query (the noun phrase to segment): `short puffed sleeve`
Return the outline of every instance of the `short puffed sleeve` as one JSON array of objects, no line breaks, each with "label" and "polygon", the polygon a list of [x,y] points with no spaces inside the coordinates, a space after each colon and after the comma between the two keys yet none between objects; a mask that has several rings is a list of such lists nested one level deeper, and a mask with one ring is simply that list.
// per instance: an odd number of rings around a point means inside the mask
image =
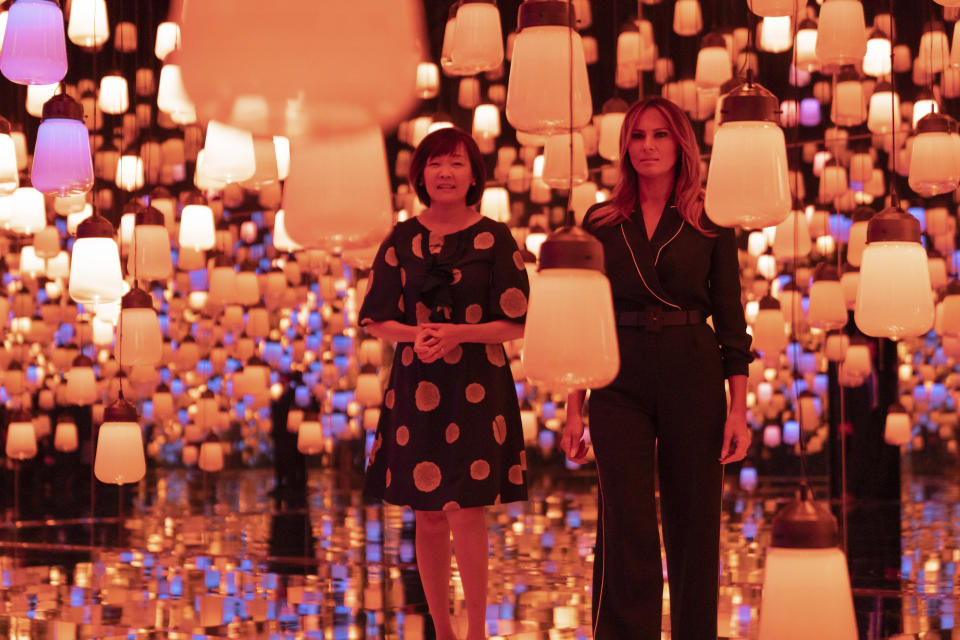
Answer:
[{"label": "short puffed sleeve", "polygon": [[525,321],[529,294],[529,283],[523,257],[507,225],[497,222],[493,234],[494,239],[493,250],[493,265],[491,277],[490,296],[488,307],[490,320],[508,320],[521,323]]},{"label": "short puffed sleeve", "polygon": [[403,322],[405,317],[401,271],[395,246],[396,231],[395,228],[379,247],[369,276],[367,291],[358,314],[360,326],[373,322],[392,320]]}]

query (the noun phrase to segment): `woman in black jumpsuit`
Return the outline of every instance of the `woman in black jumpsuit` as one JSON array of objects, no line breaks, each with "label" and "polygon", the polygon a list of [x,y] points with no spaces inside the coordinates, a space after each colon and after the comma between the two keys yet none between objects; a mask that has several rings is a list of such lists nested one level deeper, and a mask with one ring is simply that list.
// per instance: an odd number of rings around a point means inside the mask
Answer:
[{"label": "woman in black jumpsuit", "polygon": [[[620,358],[620,373],[608,387],[592,390],[589,405],[590,434],[598,468],[599,511],[593,587],[593,623],[595,640],[660,640],[663,579],[655,493],[658,480],[669,586],[672,640],[715,640],[717,636],[717,601],[722,464],[744,458],[751,439],[746,423],[746,373],[752,356],[742,306],[734,230],[714,227],[703,213],[699,153],[694,133],[684,113],[668,100],[653,98],[634,104],[626,114],[621,133],[620,177],[609,201],[592,207],[582,225],[603,244],[606,275],[610,280],[617,323]],[[577,462],[584,456],[581,390],[570,395],[561,447]],[[724,380],[729,381],[730,407],[728,413]]]}]

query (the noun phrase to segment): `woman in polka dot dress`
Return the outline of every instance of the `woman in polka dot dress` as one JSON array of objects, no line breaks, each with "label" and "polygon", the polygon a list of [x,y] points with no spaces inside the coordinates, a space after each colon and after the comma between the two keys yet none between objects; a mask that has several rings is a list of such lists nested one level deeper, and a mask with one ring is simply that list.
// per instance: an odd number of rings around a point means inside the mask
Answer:
[{"label": "woman in polka dot dress", "polygon": [[397,224],[378,250],[359,317],[369,334],[398,343],[367,470],[366,494],[390,503],[411,506],[416,512],[416,549],[421,579],[439,640],[454,640],[449,613],[449,588],[452,533],[465,594],[469,624],[467,640],[485,638],[488,545],[484,506],[526,499],[526,468],[518,400],[502,342],[522,337],[529,289],[523,259],[507,225],[479,215],[473,207],[481,198],[486,173],[478,147],[468,134],[448,127],[426,136],[411,160],[410,181],[426,208],[419,216]]}]

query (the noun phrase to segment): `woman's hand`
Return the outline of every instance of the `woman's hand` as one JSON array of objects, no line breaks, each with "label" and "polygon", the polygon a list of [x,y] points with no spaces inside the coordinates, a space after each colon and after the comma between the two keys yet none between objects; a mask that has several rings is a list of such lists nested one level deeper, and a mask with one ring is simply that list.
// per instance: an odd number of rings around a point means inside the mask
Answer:
[{"label": "woman's hand", "polygon": [[419,326],[421,327],[414,345],[414,350],[421,361],[429,363],[445,356],[463,341],[463,335],[459,325],[447,323],[425,323]]},{"label": "woman's hand", "polygon": [[579,411],[570,411],[568,407],[565,426],[563,430],[560,444],[561,448],[569,459],[573,462],[579,464],[583,464],[588,461],[586,457],[589,447],[588,443],[584,439],[584,426]]},{"label": "woman's hand", "polygon": [[744,459],[751,443],[751,433],[747,425],[745,412],[735,411],[729,412],[724,428],[724,436],[720,459],[721,464],[736,462]]}]

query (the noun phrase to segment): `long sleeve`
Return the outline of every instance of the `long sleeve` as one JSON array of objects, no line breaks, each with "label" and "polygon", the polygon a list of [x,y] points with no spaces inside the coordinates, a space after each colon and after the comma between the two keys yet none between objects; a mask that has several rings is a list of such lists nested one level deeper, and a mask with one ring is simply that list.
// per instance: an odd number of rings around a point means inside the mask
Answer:
[{"label": "long sleeve", "polygon": [[735,233],[733,229],[721,228],[711,256],[709,291],[714,326],[721,349],[725,377],[748,374],[748,366],[753,358],[750,348],[752,340],[746,329],[746,323],[741,298],[741,290]]},{"label": "long sleeve", "polygon": [[360,326],[368,323],[392,320],[403,322],[405,318],[401,271],[394,242],[395,230],[383,241],[377,252],[369,278],[367,291],[358,314]]}]

